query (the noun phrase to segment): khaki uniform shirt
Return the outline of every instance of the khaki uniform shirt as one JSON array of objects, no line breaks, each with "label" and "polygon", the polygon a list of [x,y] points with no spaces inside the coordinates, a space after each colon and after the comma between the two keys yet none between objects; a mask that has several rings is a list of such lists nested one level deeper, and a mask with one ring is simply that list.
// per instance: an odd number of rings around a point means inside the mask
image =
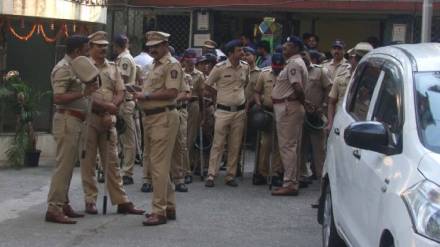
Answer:
[{"label": "khaki uniform shirt", "polygon": [[290,96],[294,96],[294,91],[293,84],[298,83],[302,86],[304,86],[305,82],[308,81],[308,72],[305,64],[300,54],[298,54],[293,56],[287,60],[284,69],[280,73],[275,84],[274,88],[272,92],[272,98],[277,99],[282,99],[286,98]]},{"label": "khaki uniform shirt", "polygon": [[347,70],[349,71],[342,71],[341,74],[337,75],[332,86],[331,90],[329,94],[329,97],[338,100],[338,104],[341,104],[344,96],[346,92],[347,87],[351,77],[351,70]]},{"label": "khaki uniform shirt", "polygon": [[[51,79],[53,94],[60,94],[78,92],[82,92],[85,86],[75,75],[72,69],[70,64],[72,60],[68,55],[65,55],[63,59],[58,62],[54,67],[51,73]],[[60,105],[56,105],[56,109],[71,109],[85,112],[87,109],[87,100],[83,97],[84,98],[77,99],[67,104]]]},{"label": "khaki uniform shirt", "polygon": [[101,79],[102,84],[100,88],[92,94],[93,99],[94,98],[105,102],[109,102],[113,101],[114,95],[119,91],[124,91],[125,89],[123,81],[115,63],[107,60],[101,65],[97,65],[92,58],[92,61],[96,66],[98,68]]},{"label": "khaki uniform shirt", "polygon": [[329,72],[330,78],[332,82],[333,83],[335,79],[336,75],[342,73],[347,70],[350,70],[351,66],[347,59],[343,58],[341,62],[339,63],[335,63],[335,61],[333,59],[328,62],[323,63],[323,67],[327,69]]},{"label": "khaki uniform shirt", "polygon": [[136,64],[128,49],[127,49],[120,54],[119,54],[115,61],[118,67],[118,69],[122,76],[127,76],[128,78],[127,84],[134,85],[136,84]]},{"label": "khaki uniform shirt", "polygon": [[323,102],[324,104],[325,93],[327,89],[331,84],[330,78],[327,69],[319,65],[311,65],[310,69],[308,70],[309,80],[306,82],[304,87],[305,99],[310,102],[317,107],[322,107]]},{"label": "khaki uniform shirt", "polygon": [[262,70],[262,71],[257,81],[255,88],[256,93],[262,95],[261,100],[263,105],[269,108],[273,107],[272,99],[271,97],[273,88],[276,81],[276,75],[273,74],[272,69],[271,67],[267,67]]},{"label": "khaki uniform shirt", "polygon": [[245,89],[245,96],[247,101],[251,100],[254,95],[255,91],[255,86],[260,75],[261,71],[261,69],[260,68],[255,66],[254,68],[250,69],[250,79]]},{"label": "khaki uniform shirt", "polygon": [[228,59],[225,61],[221,62],[214,66],[205,83],[209,86],[215,88],[217,91],[217,103],[228,106],[237,106],[241,105],[245,103],[245,96],[244,89],[249,81],[249,67],[246,62],[240,61],[238,66],[234,68]]},{"label": "khaki uniform shirt", "polygon": [[[182,91],[183,83],[183,71],[180,63],[169,53],[160,59],[154,61],[150,73],[148,73],[146,81],[144,84],[143,89],[146,92],[154,93],[155,92],[164,89],[177,89],[179,93]],[[169,99],[167,100],[149,100],[139,103],[144,110],[173,105],[177,104],[176,103],[175,99]]]}]

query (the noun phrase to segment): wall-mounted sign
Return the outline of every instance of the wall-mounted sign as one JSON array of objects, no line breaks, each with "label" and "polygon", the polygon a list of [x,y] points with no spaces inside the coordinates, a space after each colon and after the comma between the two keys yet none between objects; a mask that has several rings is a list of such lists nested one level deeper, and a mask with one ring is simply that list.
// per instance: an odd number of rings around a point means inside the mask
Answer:
[{"label": "wall-mounted sign", "polygon": [[205,31],[209,30],[209,16],[208,12],[198,12],[197,15],[197,30],[200,31]]},{"label": "wall-mounted sign", "polygon": [[405,24],[393,24],[392,35],[392,41],[394,42],[398,42],[405,43],[406,41],[406,37],[407,25]]},{"label": "wall-mounted sign", "polygon": [[[107,8],[99,5],[87,5],[81,4],[76,1],[56,0],[13,0],[3,1],[0,1],[0,14],[7,15],[11,15],[35,17],[70,20],[89,22],[100,23],[105,24],[107,20]],[[102,4],[102,1],[95,1],[92,3],[98,4]],[[83,0],[78,2],[84,2]]]},{"label": "wall-mounted sign", "polygon": [[211,39],[210,34],[194,34],[194,47],[202,47],[204,44],[204,42]]}]

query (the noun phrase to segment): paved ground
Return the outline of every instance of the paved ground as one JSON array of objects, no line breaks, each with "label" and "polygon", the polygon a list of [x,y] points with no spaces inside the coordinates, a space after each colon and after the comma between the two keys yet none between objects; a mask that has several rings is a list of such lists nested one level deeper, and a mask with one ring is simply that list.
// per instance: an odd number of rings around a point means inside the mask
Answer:
[{"label": "paved ground", "polygon": [[[142,227],[143,216],[127,216],[115,214],[116,207],[112,207],[109,215],[87,216],[75,225],[61,225],[44,222],[45,204],[53,161],[42,161],[41,167],[16,170],[6,169],[0,170],[0,246],[29,246],[33,247],[78,246],[122,246],[126,247],[141,246],[166,247],[170,246],[207,247],[211,246],[288,247],[321,247],[320,225],[316,224],[316,211],[309,206],[318,196],[318,185],[316,184],[302,191],[299,197],[272,197],[267,187],[251,186],[251,164],[247,164],[245,177],[238,188],[225,187],[222,182],[222,178],[217,179],[216,188],[208,189],[198,179],[189,186],[190,193],[177,193],[177,220],[158,227]],[[136,167],[135,185],[126,186],[126,189],[131,200],[144,209],[149,209],[152,195],[140,192],[141,180],[141,167]],[[70,193],[73,208],[83,210],[82,188],[80,182],[79,169],[76,167]],[[98,205],[101,211],[101,200]]]}]

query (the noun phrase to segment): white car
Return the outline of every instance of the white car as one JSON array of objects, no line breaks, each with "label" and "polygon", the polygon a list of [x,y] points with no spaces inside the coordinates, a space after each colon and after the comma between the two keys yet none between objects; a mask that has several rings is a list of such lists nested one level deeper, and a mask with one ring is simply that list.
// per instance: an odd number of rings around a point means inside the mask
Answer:
[{"label": "white car", "polygon": [[440,44],[428,43],[390,46],[373,50],[362,59],[350,81],[344,100],[338,108],[328,142],[326,161],[324,168],[322,192],[318,213],[318,221],[322,224],[323,246],[336,247],[344,246],[367,247],[401,247],[440,246]]}]

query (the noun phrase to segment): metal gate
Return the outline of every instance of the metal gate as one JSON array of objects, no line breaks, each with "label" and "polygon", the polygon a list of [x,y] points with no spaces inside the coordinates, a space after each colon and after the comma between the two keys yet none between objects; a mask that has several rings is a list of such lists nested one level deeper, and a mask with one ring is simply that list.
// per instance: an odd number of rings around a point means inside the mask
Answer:
[{"label": "metal gate", "polygon": [[170,40],[170,44],[175,48],[177,53],[180,54],[187,48],[189,44],[190,26],[190,15],[157,15],[156,20],[156,30],[158,30],[171,34]]}]

